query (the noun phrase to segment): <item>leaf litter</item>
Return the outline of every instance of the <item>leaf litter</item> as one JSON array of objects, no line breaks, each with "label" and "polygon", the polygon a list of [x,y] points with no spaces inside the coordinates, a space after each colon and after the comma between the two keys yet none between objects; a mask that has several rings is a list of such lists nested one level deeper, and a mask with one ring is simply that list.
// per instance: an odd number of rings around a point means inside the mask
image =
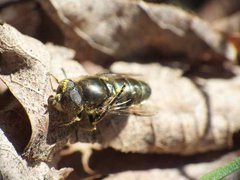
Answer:
[{"label": "leaf litter", "polygon": [[[68,142],[86,142],[91,143],[97,141],[102,148],[110,147],[118,151],[140,153],[170,153],[188,155],[231,147],[233,135],[239,131],[238,119],[239,115],[238,99],[239,89],[239,67],[230,68],[234,76],[228,79],[224,79],[211,77],[205,78],[198,76],[193,78],[184,76],[184,68],[174,68],[158,63],[148,63],[144,64],[134,63],[115,62],[111,67],[112,71],[120,73],[131,73],[142,74],[144,79],[150,84],[153,94],[147,104],[153,104],[157,110],[157,114],[151,117],[125,116],[108,116],[99,126],[97,132],[91,133],[82,131],[78,126],[71,126],[67,128],[59,128],[58,123],[67,121],[67,116],[56,111],[48,106],[48,97],[54,93],[51,88],[49,72],[61,80],[65,78],[61,70],[63,68],[69,78],[77,77],[86,73],[83,67],[73,60],[76,52],[76,57],[79,61],[88,60],[102,63],[106,60],[120,59],[127,60],[134,58],[142,58],[152,53],[149,49],[154,49],[162,54],[184,54],[191,63],[206,58],[212,59],[223,59],[236,60],[237,53],[235,47],[224,35],[196,16],[173,6],[163,5],[155,5],[142,2],[104,1],[109,7],[100,7],[96,1],[59,2],[53,1],[41,1],[42,7],[62,30],[66,39],[65,45],[75,50],[50,44],[44,45],[37,40],[22,34],[6,23],[0,26],[0,77],[16,99],[1,110],[1,127],[13,144],[15,149],[29,162],[35,165],[39,163],[43,164],[49,172],[58,175],[70,173],[70,169],[56,171],[52,172],[42,161],[51,161],[50,155],[58,152]],[[79,148],[85,155],[85,169],[89,168],[87,164],[93,147],[90,143],[87,152]],[[75,7],[86,8],[81,11],[74,11]],[[150,27],[147,33],[143,27]],[[106,11],[108,16],[113,18],[106,18]],[[103,8],[109,8],[108,12]]]},{"label": "leaf litter", "polygon": [[189,60],[194,61],[198,59],[215,59],[215,57],[219,57],[228,59],[232,61],[236,60],[236,51],[233,45],[228,41],[226,41],[226,37],[218,31],[212,28],[210,24],[202,20],[196,16],[177,7],[165,4],[153,4],[142,1],[120,1],[102,0],[100,3],[98,0],[80,1],[73,1],[69,0],[65,1],[49,0],[47,1],[41,1],[42,6],[64,34],[65,39],[65,46],[69,47],[76,50],[78,59],[83,61],[89,59],[96,62],[117,59],[129,60],[131,57],[138,58],[150,57],[157,53],[158,54],[170,57],[173,54],[185,55]]}]

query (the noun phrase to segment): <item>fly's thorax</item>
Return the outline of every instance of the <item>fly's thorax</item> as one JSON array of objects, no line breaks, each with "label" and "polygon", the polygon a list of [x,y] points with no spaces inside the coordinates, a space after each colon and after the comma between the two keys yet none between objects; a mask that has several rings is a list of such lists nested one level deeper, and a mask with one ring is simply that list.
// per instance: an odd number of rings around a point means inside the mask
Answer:
[{"label": "fly's thorax", "polygon": [[104,81],[100,79],[97,77],[89,77],[87,78],[82,80],[78,82],[78,88],[79,86],[81,93],[82,91],[82,98],[85,105],[91,107],[96,107],[101,106],[104,101],[112,95],[110,93],[109,95],[109,90]]},{"label": "fly's thorax", "polygon": [[57,110],[64,112],[73,114],[77,114],[81,112],[83,108],[82,100],[82,96],[80,91],[76,84],[76,83],[71,80],[67,79],[65,79],[60,82],[55,96],[53,104]]}]

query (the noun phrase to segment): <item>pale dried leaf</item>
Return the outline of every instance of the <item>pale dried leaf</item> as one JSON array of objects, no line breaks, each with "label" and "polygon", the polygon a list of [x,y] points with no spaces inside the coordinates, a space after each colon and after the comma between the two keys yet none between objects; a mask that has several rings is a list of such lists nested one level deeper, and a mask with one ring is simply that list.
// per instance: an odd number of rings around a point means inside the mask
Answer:
[{"label": "pale dried leaf", "polygon": [[[219,147],[232,146],[232,139],[233,134],[239,132],[240,124],[240,107],[238,103],[237,103],[240,99],[240,78],[239,74],[235,77],[229,80],[221,79],[210,79],[205,82],[203,87],[205,92],[207,93],[209,104],[209,115],[210,113],[208,129],[209,128],[206,140],[214,139],[213,143],[209,143],[213,141],[212,140],[208,143],[210,148],[214,143]],[[205,146],[205,144],[202,145]]]},{"label": "pale dried leaf", "polygon": [[31,139],[29,145],[31,147],[31,141],[35,141],[37,139],[41,139],[47,129],[48,123],[47,117],[44,114],[46,110],[45,105],[50,92],[48,86],[48,77],[47,73],[49,68],[50,59],[49,54],[47,50],[42,43],[32,38],[23,35],[11,26],[5,24],[0,27],[0,40],[1,48],[0,46],[1,58],[1,78],[6,84],[10,90],[17,99],[23,106],[30,120],[32,132]]}]

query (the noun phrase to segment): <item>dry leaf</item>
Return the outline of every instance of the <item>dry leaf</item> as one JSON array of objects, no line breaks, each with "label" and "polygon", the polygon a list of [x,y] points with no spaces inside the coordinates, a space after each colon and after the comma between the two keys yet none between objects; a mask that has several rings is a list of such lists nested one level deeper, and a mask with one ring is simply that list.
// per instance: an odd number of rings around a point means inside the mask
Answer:
[{"label": "dry leaf", "polygon": [[208,0],[210,1],[205,1],[205,4],[201,8],[199,12],[200,17],[201,17],[211,22],[215,20],[223,18],[238,11],[239,11],[240,3],[238,0]]},{"label": "dry leaf", "polygon": [[3,131],[0,128],[0,145],[1,143],[0,150],[0,175],[1,179],[32,179],[49,179],[56,180],[66,178],[72,170],[71,168],[63,168],[59,170],[57,170],[53,168],[49,168],[49,166],[45,163],[40,163],[33,167],[28,166],[26,161],[21,158],[17,153],[12,145],[5,136]]},{"label": "dry leaf", "polygon": [[101,2],[97,0],[77,1],[63,1],[49,0],[47,1],[41,1],[42,6],[52,19],[62,30],[65,35],[66,40],[65,45],[76,50],[78,58],[82,60],[90,59],[99,62],[111,59],[129,59],[148,56],[149,57],[159,54],[171,55],[182,54],[194,60],[204,58],[206,54],[212,58],[218,54],[225,58],[232,60],[236,60],[236,51],[230,42],[220,33],[212,28],[211,25],[200,19],[192,14],[173,6],[162,4],[149,4],[142,1],[122,1],[102,0]]},{"label": "dry leaf", "polygon": [[225,17],[221,19],[219,19],[213,22],[213,26],[217,29],[228,34],[239,33],[240,31],[240,23],[239,25],[240,19],[240,12],[238,12],[230,16]]},{"label": "dry leaf", "polygon": [[[65,129],[70,132],[60,131],[55,132],[50,128],[54,128],[54,122],[51,121],[49,126],[49,116],[47,112],[47,100],[50,95],[53,94],[49,81],[49,77],[48,73],[51,72],[57,76],[58,78],[62,67],[68,72],[76,72],[75,75],[79,75],[85,71],[77,63],[70,60],[74,54],[72,50],[68,50],[65,48],[59,48],[49,45],[46,47],[38,41],[29,37],[23,35],[7,24],[2,25],[4,26],[0,26],[0,36],[1,68],[1,73],[0,77],[8,87],[13,94],[24,108],[22,111],[16,110],[20,116],[24,116],[24,112],[25,110],[27,118],[21,118],[25,121],[19,121],[16,123],[22,122],[22,131],[27,133],[21,133],[15,141],[20,138],[25,141],[19,141],[21,148],[26,145],[26,140],[29,140],[28,145],[25,150],[25,157],[31,160],[47,160],[49,154],[56,142],[56,139],[60,139],[57,143],[58,143],[60,147],[64,144],[64,139],[71,134],[71,130]],[[18,132],[17,126],[12,126],[13,123],[2,124],[7,130],[8,128],[10,134],[14,132]],[[6,109],[1,113],[5,114],[14,110],[14,108],[10,109]],[[29,126],[31,130],[31,137],[24,136],[26,134],[30,135]],[[16,119],[17,116],[7,119]],[[65,133],[67,133],[61,138],[59,137]],[[28,117],[31,122],[28,123]],[[60,118],[55,120],[55,121],[59,121]],[[9,128],[10,125],[13,128]]]},{"label": "dry leaf", "polygon": [[16,99],[8,104],[4,106],[4,107],[0,112],[0,123],[1,131],[2,129],[9,140],[14,146],[16,151],[20,154],[22,154],[30,139],[31,135],[31,126],[29,122],[29,120],[26,113],[20,104]]},{"label": "dry leaf", "polygon": [[[50,59],[49,54],[46,48],[38,41],[29,37],[23,35],[9,25],[5,24],[0,27],[0,40],[1,48],[0,46],[1,58],[1,78],[6,84],[12,93],[17,99],[21,104],[29,117],[32,131],[31,139],[29,144],[29,148],[34,151],[35,147],[31,147],[31,143],[37,139],[41,139],[46,134],[47,124],[48,121],[44,113],[46,110],[44,107],[47,101],[48,96],[50,92],[48,86],[48,77],[47,73],[49,68]],[[47,149],[44,145],[44,149],[47,150]],[[38,145],[42,144],[38,142]],[[45,156],[42,153],[41,156]]]},{"label": "dry leaf", "polygon": [[[39,26],[41,22],[40,14],[38,8],[37,3],[33,1],[31,2],[27,1],[29,2],[14,3],[10,6],[6,6],[5,8],[1,8],[0,13],[1,20],[2,20],[13,26],[20,31],[25,34],[31,35],[32,36],[36,35],[36,33],[38,30]],[[27,14],[27,16],[23,16],[23,14]]]}]

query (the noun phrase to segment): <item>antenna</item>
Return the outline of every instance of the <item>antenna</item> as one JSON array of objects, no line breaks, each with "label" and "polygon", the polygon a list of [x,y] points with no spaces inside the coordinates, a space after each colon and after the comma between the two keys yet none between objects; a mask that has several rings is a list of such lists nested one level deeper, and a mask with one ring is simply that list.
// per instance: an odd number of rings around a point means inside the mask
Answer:
[{"label": "antenna", "polygon": [[52,74],[50,73],[47,74],[50,76],[50,80],[51,88],[55,93],[56,91],[57,90],[53,88],[52,80],[51,77],[53,77],[55,81],[59,84],[60,81]]},{"label": "antenna", "polygon": [[66,71],[62,68],[61,69],[65,78],[67,79]]}]

